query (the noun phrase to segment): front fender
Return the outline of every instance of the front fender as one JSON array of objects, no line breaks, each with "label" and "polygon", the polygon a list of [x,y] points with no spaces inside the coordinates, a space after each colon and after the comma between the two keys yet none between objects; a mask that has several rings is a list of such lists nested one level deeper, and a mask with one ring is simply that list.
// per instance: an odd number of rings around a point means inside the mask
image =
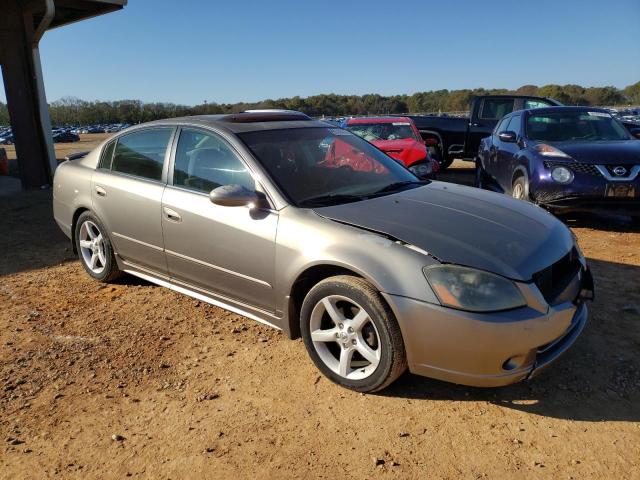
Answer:
[{"label": "front fender", "polygon": [[422,272],[422,267],[438,263],[437,259],[417,249],[411,249],[401,242],[380,234],[324,218],[311,210],[287,207],[280,212],[276,245],[276,277],[279,283],[275,285],[279,309],[284,309],[293,286],[303,272],[314,266],[325,265],[340,267],[351,271],[367,279],[381,292],[414,298],[434,303],[438,303]]}]

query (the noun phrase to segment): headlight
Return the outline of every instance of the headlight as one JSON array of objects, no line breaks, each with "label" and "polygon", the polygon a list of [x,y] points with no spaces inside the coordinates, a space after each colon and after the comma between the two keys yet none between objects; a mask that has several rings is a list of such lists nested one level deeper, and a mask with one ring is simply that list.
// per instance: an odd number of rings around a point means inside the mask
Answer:
[{"label": "headlight", "polygon": [[420,162],[422,163],[415,164],[409,167],[410,171],[420,178],[425,177],[432,173],[432,167],[430,162]]},{"label": "headlight", "polygon": [[567,184],[572,182],[574,178],[573,172],[566,167],[562,166],[557,166],[552,169],[551,174],[552,179],[557,182],[563,184]]},{"label": "headlight", "polygon": [[547,144],[542,143],[542,144],[535,145],[534,149],[540,154],[547,157],[568,158],[572,158],[561,150],[557,148]]},{"label": "headlight", "polygon": [[431,287],[442,304],[446,306],[458,309],[477,312],[484,312],[506,310],[524,306],[526,302],[520,291],[513,282],[501,276],[470,268],[452,265],[426,266],[423,271]]}]

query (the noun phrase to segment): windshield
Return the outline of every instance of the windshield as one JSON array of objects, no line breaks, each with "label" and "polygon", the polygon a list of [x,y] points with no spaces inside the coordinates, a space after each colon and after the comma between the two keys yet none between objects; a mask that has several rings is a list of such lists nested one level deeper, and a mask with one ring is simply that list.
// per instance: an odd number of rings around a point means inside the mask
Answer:
[{"label": "windshield", "polygon": [[391,123],[359,123],[347,125],[346,129],[370,142],[380,140],[391,140],[408,139],[417,140],[415,133],[410,124],[406,122],[395,122]]},{"label": "windshield", "polygon": [[360,138],[342,129],[320,127],[279,130],[266,130],[243,133],[238,135],[262,164],[274,181],[295,205],[303,207],[321,206],[360,200],[421,184],[420,180],[403,166]]},{"label": "windshield", "polygon": [[527,122],[527,137],[532,140],[537,140],[549,142],[578,141],[601,141],[624,140],[630,139],[629,133],[624,127],[607,113],[596,111],[561,111],[546,113],[537,113],[529,116]]}]

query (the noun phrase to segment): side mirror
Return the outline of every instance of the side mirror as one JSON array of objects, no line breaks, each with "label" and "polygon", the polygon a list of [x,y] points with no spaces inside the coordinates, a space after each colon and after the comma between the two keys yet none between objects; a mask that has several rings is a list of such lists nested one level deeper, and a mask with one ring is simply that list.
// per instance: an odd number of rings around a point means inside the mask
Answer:
[{"label": "side mirror", "polygon": [[640,128],[634,128],[630,130],[630,132],[636,139],[640,139]]},{"label": "side mirror", "polygon": [[506,131],[498,134],[498,136],[501,141],[509,143],[515,143],[517,139],[517,136],[515,132],[511,131]]},{"label": "side mirror", "polygon": [[266,199],[264,195],[259,192],[253,191],[248,189],[243,186],[236,184],[232,184],[228,185],[224,185],[216,188],[210,192],[209,197],[211,202],[217,205],[231,207],[249,206],[251,208],[263,206]]}]

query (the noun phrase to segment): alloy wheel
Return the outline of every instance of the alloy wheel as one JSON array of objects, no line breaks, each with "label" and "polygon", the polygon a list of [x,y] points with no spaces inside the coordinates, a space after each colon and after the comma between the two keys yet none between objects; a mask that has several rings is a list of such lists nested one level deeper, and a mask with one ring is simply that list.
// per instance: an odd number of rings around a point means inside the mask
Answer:
[{"label": "alloy wheel", "polygon": [[310,319],[310,334],[313,345],[318,355],[324,364],[335,373],[350,380],[360,380],[369,377],[376,369],[380,362],[381,354],[380,337],[377,329],[366,310],[349,298],[338,295],[331,295],[321,299],[314,307]]},{"label": "alloy wheel", "polygon": [[86,220],[82,224],[79,231],[79,237],[78,242],[84,263],[94,274],[101,274],[107,266],[107,262],[105,250],[105,246],[103,236],[97,225],[90,220]]}]

